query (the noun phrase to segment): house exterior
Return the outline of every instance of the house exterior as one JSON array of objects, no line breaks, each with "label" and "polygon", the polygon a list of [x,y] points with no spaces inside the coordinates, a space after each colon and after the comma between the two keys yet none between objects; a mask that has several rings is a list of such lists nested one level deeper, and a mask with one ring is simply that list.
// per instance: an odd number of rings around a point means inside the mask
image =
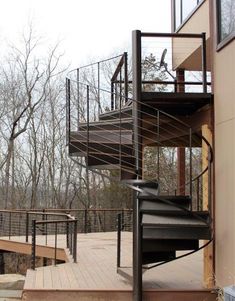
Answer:
[{"label": "house exterior", "polygon": [[[211,112],[213,117],[210,125],[208,123],[207,136],[213,136],[214,156],[214,189],[213,198],[214,208],[213,212],[215,227],[214,248],[210,250],[205,259],[207,263],[213,258],[211,265],[211,275],[214,279],[216,286],[222,287],[234,284],[235,274],[235,236],[234,232],[235,226],[235,191],[234,187],[235,173],[235,165],[234,161],[235,143],[234,133],[235,129],[235,63],[235,1],[231,0],[214,0],[194,1],[192,0],[182,1],[172,0],[172,31],[178,33],[206,33],[207,55],[207,67],[211,74],[211,89],[214,99],[214,105]],[[194,63],[197,58],[196,51],[192,50],[181,59],[181,64],[185,64],[185,68],[189,70],[193,67]],[[177,68],[177,56],[172,59],[174,60]]]}]

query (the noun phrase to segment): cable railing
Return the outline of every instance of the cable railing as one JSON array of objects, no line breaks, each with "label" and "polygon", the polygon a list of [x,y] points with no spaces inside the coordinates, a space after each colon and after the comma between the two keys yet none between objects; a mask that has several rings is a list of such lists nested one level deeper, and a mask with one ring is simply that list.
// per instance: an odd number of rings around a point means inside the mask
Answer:
[{"label": "cable railing", "polygon": [[[123,167],[123,170],[130,172],[135,177],[135,162],[132,163],[128,161],[127,157],[133,156],[133,143],[132,136],[128,137],[124,137],[127,143],[118,149],[114,145],[114,139],[121,146],[123,138],[122,135],[126,132],[122,127],[122,123],[126,118],[130,118],[131,108],[129,112],[123,112],[121,109],[115,111],[118,113],[109,120],[116,120],[117,124],[112,124],[112,130],[105,129],[105,142],[102,142],[102,138],[104,141],[104,134],[102,131],[102,127],[99,122],[94,123],[92,122],[85,123],[80,132],[83,136],[83,140],[75,138],[80,133],[75,131],[70,135],[73,139],[73,146],[76,150],[76,142],[81,145],[77,147],[78,153],[81,152],[81,155],[87,155],[87,157],[96,159],[100,155],[104,153],[104,148],[106,151],[106,158],[99,158],[100,161],[107,165],[111,165],[110,161],[116,153],[120,157],[116,159],[116,164],[120,162],[129,166],[127,168]],[[141,102],[142,110],[139,110],[140,114],[144,115],[150,120],[145,120],[145,125],[137,128],[141,131],[138,135],[143,141],[141,147],[148,145],[156,145],[159,147],[163,147],[168,139],[172,147],[176,147],[180,145],[189,147],[189,157],[193,154],[192,148],[195,146],[201,146],[203,137],[183,122],[174,117],[151,106],[145,103]],[[197,204],[193,207],[195,208],[203,207],[199,204],[200,187],[201,183],[200,180],[193,180],[197,175],[193,172],[193,168],[190,163],[189,173],[189,177],[191,180],[187,185],[189,188],[189,192],[190,196],[193,188],[197,193]],[[172,140],[172,136],[173,138],[177,130],[177,141]],[[100,147],[99,151],[94,144],[99,143]],[[128,101],[134,103],[136,100],[128,98]],[[175,193],[176,188],[171,189],[171,193]],[[196,187],[190,187],[194,181],[196,181],[194,185]],[[112,135],[112,139],[108,138],[108,134]],[[109,91],[106,91],[108,95],[110,95]],[[91,126],[94,130],[89,130]],[[148,139],[148,143],[143,140]],[[211,148],[207,150],[211,153]],[[159,165],[159,156],[157,164]],[[118,114],[119,110],[122,114]],[[87,128],[87,132],[83,130]],[[188,161],[192,162],[192,158]],[[90,98],[86,100],[89,102]],[[159,180],[160,176],[156,179]],[[93,135],[95,131],[95,136]],[[210,148],[208,143],[208,148]]]},{"label": "cable railing", "polygon": [[36,265],[37,245],[41,245],[53,247],[54,251],[53,261],[55,265],[57,262],[59,248],[67,248],[75,263],[77,260],[77,233],[110,232],[117,230],[117,225],[116,218],[117,214],[121,214],[123,221],[125,221],[125,225],[122,230],[132,232],[132,209],[116,208],[98,208],[76,209],[46,209],[30,210],[0,210],[0,221],[1,225],[0,230],[0,238],[16,241],[24,241],[31,244],[32,253],[31,254],[31,268],[35,269]]}]

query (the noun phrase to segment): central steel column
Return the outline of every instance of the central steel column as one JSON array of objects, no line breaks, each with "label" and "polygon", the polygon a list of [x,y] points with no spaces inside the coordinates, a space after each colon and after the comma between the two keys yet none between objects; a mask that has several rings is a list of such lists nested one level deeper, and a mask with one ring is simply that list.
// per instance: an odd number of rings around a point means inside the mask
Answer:
[{"label": "central steel column", "polygon": [[[142,80],[141,69],[141,32],[138,30],[132,32],[132,52],[133,84],[133,119],[134,141],[134,147],[136,162],[136,173],[137,179],[142,179],[142,152],[141,129],[141,103],[140,105],[141,97],[141,84]],[[134,193],[133,202],[133,301],[142,301],[142,246],[141,219],[140,215],[139,206],[139,202],[137,193]]]}]

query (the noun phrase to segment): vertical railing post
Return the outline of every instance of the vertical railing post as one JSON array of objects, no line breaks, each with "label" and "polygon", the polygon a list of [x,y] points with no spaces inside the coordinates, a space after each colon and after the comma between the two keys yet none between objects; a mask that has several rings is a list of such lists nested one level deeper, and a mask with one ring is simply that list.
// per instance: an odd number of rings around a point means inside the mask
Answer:
[{"label": "vertical railing post", "polygon": [[157,144],[157,178],[158,184],[160,187],[160,182],[159,184],[160,178],[160,113],[158,109],[157,111],[157,141],[158,139]]},{"label": "vertical railing post", "polygon": [[207,69],[206,52],[206,33],[204,33],[206,32],[202,33],[202,68],[203,84],[203,93],[207,93]]},{"label": "vertical railing post", "polygon": [[54,255],[54,265],[56,265],[57,257],[57,230],[58,226],[56,221],[55,224],[55,240]]},{"label": "vertical railing post", "polygon": [[9,241],[11,238],[11,224],[12,214],[13,213],[9,212]]},{"label": "vertical railing post", "polygon": [[192,197],[193,199],[192,192],[192,128],[190,128],[189,131],[189,183],[191,202],[191,211],[192,209],[192,201],[193,203]]},{"label": "vertical railing post", "polygon": [[67,126],[67,144],[70,144],[70,140],[71,124],[71,94],[70,79],[66,78],[66,103],[67,101],[66,110],[66,114],[67,118],[66,122]]},{"label": "vertical railing post", "polygon": [[[132,53],[133,85],[133,119],[134,143],[134,147],[136,162],[136,173],[137,179],[142,179],[142,145],[141,134],[140,130],[142,125],[141,122],[141,101],[142,83],[141,60],[141,32],[138,30],[132,32]],[[140,222],[139,203],[138,196],[136,192],[133,195],[133,301],[142,301],[142,239]]]},{"label": "vertical railing post", "polygon": [[[67,221],[66,223],[66,247],[69,248],[69,222]],[[67,215],[67,219],[68,221],[69,217]]]},{"label": "vertical railing post", "polygon": [[73,241],[73,257],[75,264],[77,261],[77,219],[75,218],[74,222],[74,226]]},{"label": "vertical railing post", "polygon": [[103,229],[105,233],[106,231],[106,212],[104,209],[103,214]]},{"label": "vertical railing post", "polygon": [[79,130],[80,124],[80,76],[79,67],[77,70],[77,130]]},{"label": "vertical railing post", "polygon": [[97,63],[98,73],[98,116],[100,115],[101,111],[100,95],[100,62]]},{"label": "vertical railing post", "polygon": [[85,208],[84,215],[84,233],[85,233],[89,232],[87,231],[88,217],[88,212],[87,208]]},{"label": "vertical railing post", "polygon": [[115,83],[111,82],[111,111],[114,110],[114,84]]},{"label": "vertical railing post", "polygon": [[29,229],[29,213],[30,212],[26,211],[26,230],[25,228],[26,232],[25,230],[26,236],[26,242],[28,243]]},{"label": "vertical railing post", "polygon": [[136,161],[136,168],[137,178],[142,178],[142,162],[141,135],[140,131],[141,127],[141,96],[142,88],[141,55],[141,32],[138,30],[132,32],[132,60],[133,78],[133,100],[134,98],[133,105],[133,121],[134,143],[134,149]]},{"label": "vertical railing post", "polygon": [[122,216],[121,218],[121,214],[120,212],[117,216],[117,268],[120,268],[121,264],[121,222]]},{"label": "vertical railing post", "polygon": [[34,218],[32,221],[32,240],[31,257],[31,269],[35,270],[36,258],[36,221]]},{"label": "vertical railing post", "polygon": [[127,52],[124,52],[124,90],[125,104],[128,100],[128,57]]}]

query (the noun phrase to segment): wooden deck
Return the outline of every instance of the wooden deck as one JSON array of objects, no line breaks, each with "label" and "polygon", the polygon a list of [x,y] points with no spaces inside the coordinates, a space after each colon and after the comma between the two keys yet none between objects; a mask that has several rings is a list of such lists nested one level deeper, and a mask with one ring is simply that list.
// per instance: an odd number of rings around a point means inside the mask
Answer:
[{"label": "wooden deck", "polygon": [[[34,271],[28,269],[23,294],[23,300],[32,301],[47,300],[45,301],[58,300],[64,300],[68,301],[76,300],[89,301],[94,300],[105,301],[132,300],[132,286],[130,282],[116,272],[116,232],[103,233],[78,234],[78,263],[69,262],[54,266],[40,267]],[[165,301],[170,300],[174,297],[174,301],[181,300],[199,301],[202,300],[215,300],[215,295],[203,289],[202,282],[202,252],[197,252],[196,254],[145,272],[143,277],[144,281],[144,300],[148,301],[157,300]],[[125,231],[122,235],[122,266],[131,267],[132,249],[132,234]],[[64,245],[64,237],[60,236],[58,241],[60,246]],[[48,244],[53,245],[53,238],[48,238]],[[43,243],[44,238],[37,240],[38,244]],[[19,241],[22,238],[14,238]]]}]

